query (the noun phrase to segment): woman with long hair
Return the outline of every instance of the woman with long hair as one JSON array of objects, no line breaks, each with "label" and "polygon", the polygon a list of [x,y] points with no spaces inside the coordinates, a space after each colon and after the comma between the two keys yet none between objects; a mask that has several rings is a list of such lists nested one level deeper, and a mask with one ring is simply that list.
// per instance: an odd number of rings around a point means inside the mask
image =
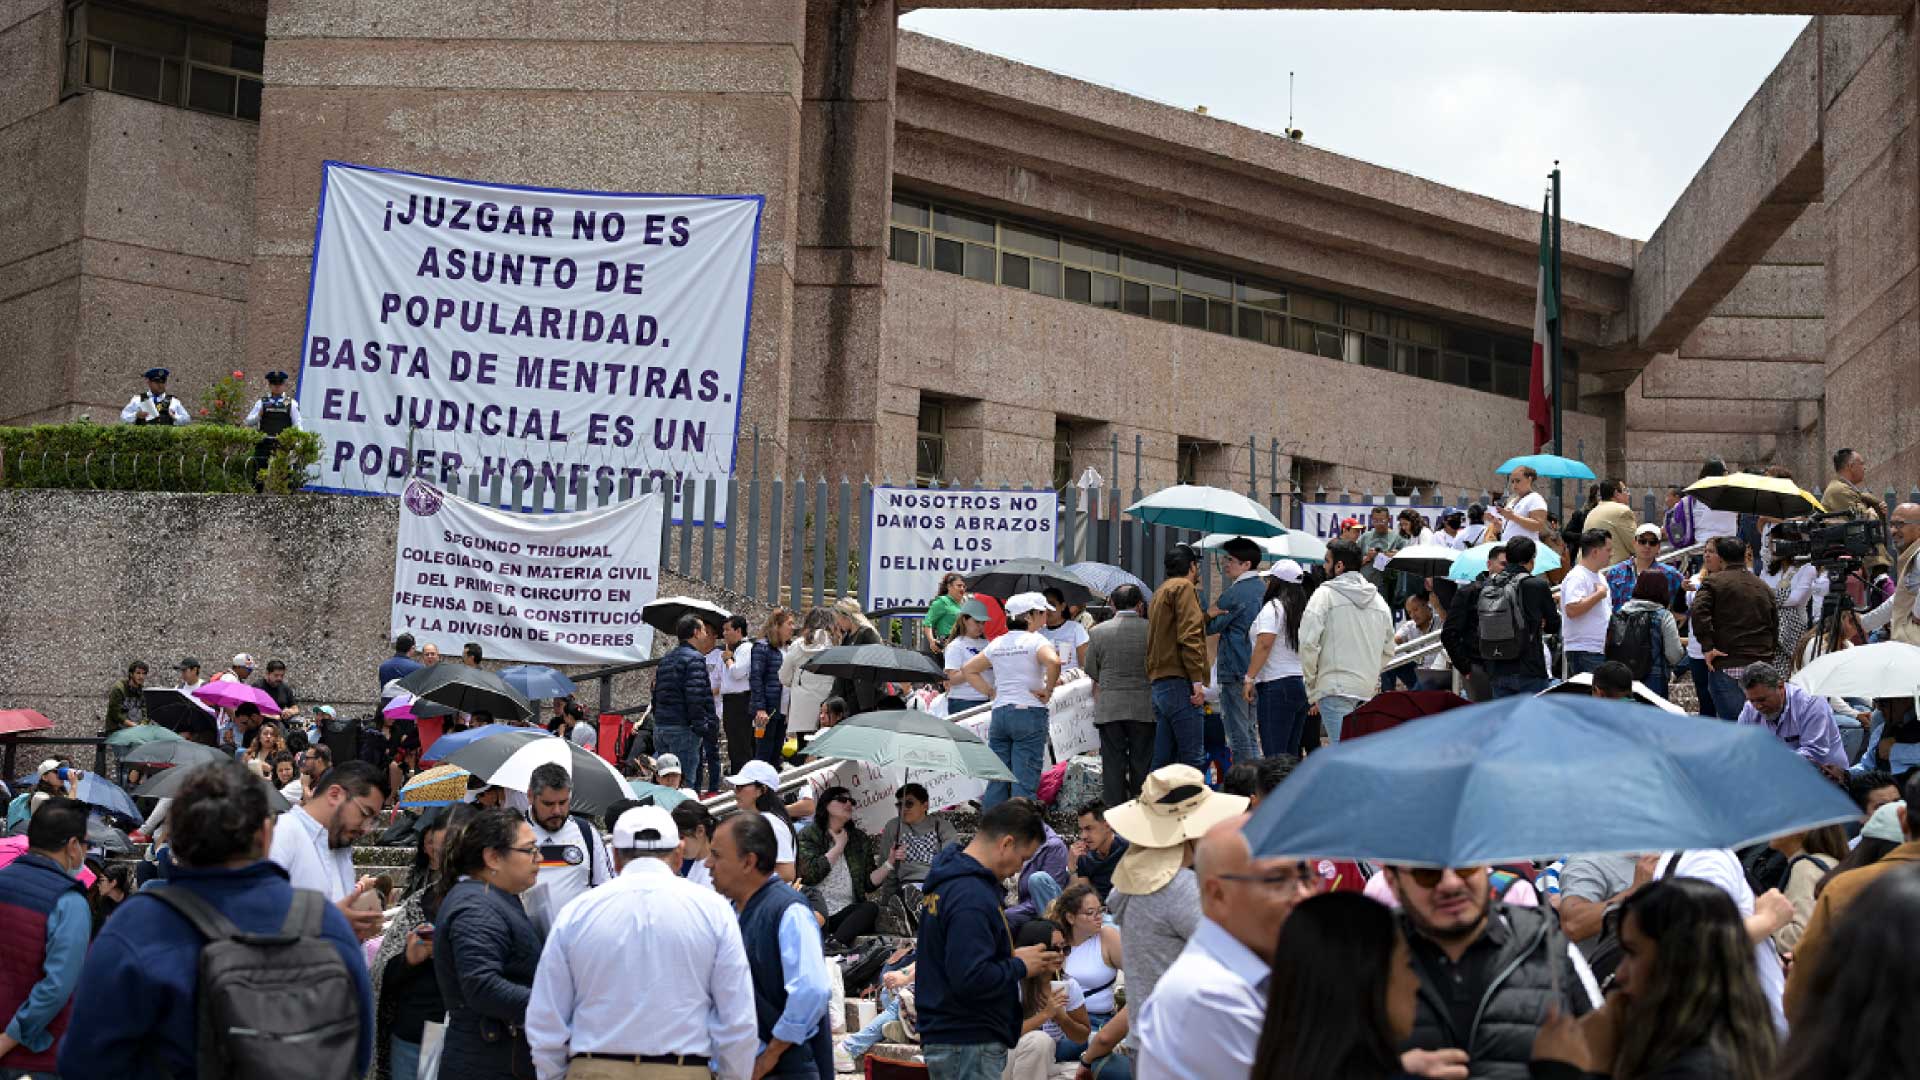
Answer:
[{"label": "woman with long hair", "polygon": [[1281,560],[1271,571],[1260,610],[1249,631],[1252,644],[1247,676],[1242,691],[1247,702],[1254,705],[1261,748],[1266,755],[1298,754],[1309,707],[1301,662],[1298,654],[1299,630],[1306,602],[1302,568],[1292,560]]},{"label": "woman with long hair", "polygon": [[807,736],[819,730],[821,706],[833,693],[834,677],[807,671],[802,666],[805,662],[837,643],[834,618],[825,608],[815,607],[807,611],[801,621],[799,631],[783,651],[779,677],[788,694],[787,732],[792,735]]},{"label": "woman with long hair", "polygon": [[[1105,907],[1091,883],[1083,880],[1072,883],[1056,900],[1046,915],[1063,933],[1067,952],[1061,974],[1073,978],[1082,991],[1090,1035],[1111,1021],[1119,1006],[1115,993],[1122,966],[1120,929],[1104,922]],[[1086,1048],[1086,1041],[1063,1040],[1057,1048],[1056,1061],[1064,1062],[1077,1061]],[[1101,1071],[1102,1080],[1117,1080],[1116,1057]]]},{"label": "woman with long hair", "polygon": [[797,837],[797,871],[823,920],[822,934],[850,948],[857,938],[871,933],[879,915],[879,905],[867,899],[875,866],[873,840],[853,823],[854,800],[848,788],[836,785],[826,788],[816,800],[812,826]]},{"label": "woman with long hair", "polygon": [[[1083,992],[1077,982],[1063,973],[1057,977],[1044,971],[1024,978],[1019,987],[1022,1020],[1018,1042],[1009,1050],[1002,1080],[1046,1080],[1054,1067],[1060,1043],[1069,1041],[1082,1044],[1091,1036]],[[1042,944],[1057,950],[1064,949],[1065,937],[1060,928],[1048,919],[1033,919],[1022,925],[1015,937],[1016,948]]]},{"label": "woman with long hair", "polygon": [[1794,907],[1794,917],[1771,936],[1776,948],[1783,953],[1791,953],[1803,935],[1817,899],[1817,886],[1836,865],[1850,854],[1844,832],[1837,824],[1785,835],[1770,840],[1769,848],[1788,859],[1788,877],[1781,890]]},{"label": "woman with long hair", "polygon": [[1614,920],[1623,954],[1614,976],[1615,990],[1604,1006],[1579,1022],[1595,1070],[1619,1080],[1766,1080],[1772,1073],[1778,1046],[1770,1008],[1755,967],[1753,948],[1738,908],[1720,887],[1694,878],[1675,877],[1654,881],[1631,894],[1608,918]]},{"label": "woman with long hair", "polygon": [[[967,681],[961,673],[966,664],[987,647],[985,607],[978,601],[970,599],[959,607],[958,613],[952,623],[952,634],[942,645],[943,668],[947,678],[947,707],[949,716],[983,704],[989,699]],[[991,685],[991,673],[983,675]]]},{"label": "woman with long hair", "polygon": [[[848,646],[884,643],[881,635],[866,615],[859,600],[853,597],[842,597],[834,603],[832,610],[838,635],[838,644]],[[877,709],[880,695],[880,680],[869,677],[838,677],[834,681],[832,694],[847,702],[849,716]]]},{"label": "woman with long hair", "polygon": [[1417,1010],[1418,981],[1410,949],[1387,907],[1352,891],[1317,895],[1298,904],[1283,923],[1274,954],[1267,1012],[1250,1080],[1385,1080],[1402,1075],[1399,1046],[1412,1032]]},{"label": "woman with long hair", "polygon": [[541,942],[519,896],[537,882],[539,857],[531,826],[518,810],[498,808],[478,811],[445,846],[440,877],[428,895],[438,899],[432,962],[449,1015],[439,1075],[470,1080],[511,1080],[534,1075],[523,1028]]},{"label": "woman with long hair", "polygon": [[1920,870],[1901,868],[1887,873],[1857,896],[1809,973],[1809,984],[1791,1019],[1791,1033],[1778,1076],[1781,1080],[1920,1080],[1920,1044],[1910,1034],[1911,1015],[1920,997],[1920,936],[1913,931],[1920,923]]},{"label": "woman with long hair", "polygon": [[442,1019],[447,1011],[433,968],[435,906],[428,905],[438,879],[448,837],[481,811],[469,803],[429,810],[421,823],[414,857],[404,889],[400,912],[388,927],[370,966],[376,1009],[376,1032],[373,1080],[415,1080],[425,1021]]}]

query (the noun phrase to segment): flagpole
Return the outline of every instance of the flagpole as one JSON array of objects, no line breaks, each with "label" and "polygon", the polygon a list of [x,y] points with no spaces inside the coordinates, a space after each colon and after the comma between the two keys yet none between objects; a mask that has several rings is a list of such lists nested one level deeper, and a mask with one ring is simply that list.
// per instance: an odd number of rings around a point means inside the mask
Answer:
[{"label": "flagpole", "polygon": [[[1562,426],[1562,396],[1564,388],[1562,360],[1563,356],[1561,324],[1566,301],[1563,286],[1561,255],[1561,172],[1557,159],[1551,175],[1552,192],[1551,267],[1553,294],[1556,300],[1555,318],[1549,325],[1550,362],[1548,366],[1551,391],[1549,398],[1551,408],[1553,452],[1566,457]],[[1556,477],[1554,486],[1555,506],[1565,521],[1565,513],[1562,501],[1564,482]]]}]

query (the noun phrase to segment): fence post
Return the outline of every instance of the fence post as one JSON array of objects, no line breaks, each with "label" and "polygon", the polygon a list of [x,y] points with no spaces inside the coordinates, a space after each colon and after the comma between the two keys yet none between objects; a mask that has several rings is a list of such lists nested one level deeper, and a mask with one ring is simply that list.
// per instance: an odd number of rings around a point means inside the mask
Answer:
[{"label": "fence post", "polygon": [[1259,501],[1259,493],[1257,489],[1258,470],[1257,465],[1257,448],[1255,438],[1250,432],[1248,439],[1249,461],[1248,497],[1257,502]]},{"label": "fence post", "polygon": [[[808,483],[800,476],[793,484],[794,499],[792,529],[793,548],[789,574],[792,603],[796,606],[801,604],[806,575],[806,523],[808,516]],[[820,603],[817,588],[813,600],[814,607]]]},{"label": "fence post", "polygon": [[[785,481],[777,473],[771,484],[771,517],[768,533],[768,549],[769,557],[766,599],[769,606],[778,606],[784,541],[783,515],[785,504]],[[749,567],[750,581],[756,563],[750,562]],[[792,606],[797,610],[800,606],[797,597]],[[758,484],[754,488],[754,495],[758,494]],[[753,591],[750,583],[749,592]]]},{"label": "fence post", "polygon": [[1057,534],[1056,559],[1064,566],[1080,560],[1075,559],[1075,543],[1077,530],[1078,502],[1078,487],[1070,483],[1061,494],[1062,498],[1061,512],[1062,524]]},{"label": "fence post", "polygon": [[760,434],[756,425],[753,432],[750,479],[748,483],[748,530],[746,540],[746,570],[745,591],[749,598],[758,594],[759,548],[758,542],[760,485],[759,474]]},{"label": "fence post", "polygon": [[703,497],[701,533],[701,581],[710,584],[714,583],[713,566],[714,524],[717,484],[713,476],[709,474],[703,484]]},{"label": "fence post", "polygon": [[[1146,535],[1144,524],[1137,516],[1132,516],[1130,523],[1132,546],[1131,557],[1133,565],[1130,569],[1143,580],[1151,581],[1155,579],[1147,573]],[[1136,433],[1133,457],[1133,482],[1131,503],[1138,503],[1144,496],[1141,484],[1141,473],[1143,437]]]},{"label": "fence post", "polygon": [[852,485],[844,473],[837,492],[838,508],[834,576],[837,597],[851,595],[850,572],[852,561],[850,547],[850,532],[852,512]]},{"label": "fence post", "polygon": [[729,593],[733,591],[735,579],[735,560],[738,535],[737,525],[739,513],[738,500],[738,480],[736,472],[730,472],[727,479],[727,497],[726,526],[722,534],[724,549],[724,587]]}]

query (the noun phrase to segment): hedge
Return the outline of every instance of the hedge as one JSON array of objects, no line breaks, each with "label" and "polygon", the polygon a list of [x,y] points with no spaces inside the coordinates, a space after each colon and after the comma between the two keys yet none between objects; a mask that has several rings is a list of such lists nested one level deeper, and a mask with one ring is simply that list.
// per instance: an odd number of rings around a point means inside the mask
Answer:
[{"label": "hedge", "polygon": [[109,425],[81,422],[0,429],[0,487],[189,492],[253,492],[263,480],[268,490],[279,494],[300,486],[320,457],[319,436],[307,431],[282,432],[275,452],[265,471],[254,469],[254,452],[261,435],[250,428],[210,424],[175,426],[116,424]]}]

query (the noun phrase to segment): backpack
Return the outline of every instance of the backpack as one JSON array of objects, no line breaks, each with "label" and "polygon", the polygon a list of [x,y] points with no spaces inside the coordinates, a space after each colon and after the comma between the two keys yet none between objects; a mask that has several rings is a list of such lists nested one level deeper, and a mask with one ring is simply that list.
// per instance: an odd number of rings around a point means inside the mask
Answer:
[{"label": "backpack", "polygon": [[1658,608],[1647,608],[1639,610],[1615,612],[1610,618],[1605,647],[1606,660],[1620,662],[1632,670],[1634,679],[1644,681],[1652,670],[1652,653],[1654,638],[1654,624],[1660,613]]},{"label": "backpack", "polygon": [[1523,576],[1504,574],[1485,582],[1474,602],[1478,627],[1478,654],[1481,659],[1501,661],[1517,659],[1525,652],[1528,640],[1526,619],[1520,593]]},{"label": "backpack", "polygon": [[322,936],[323,914],[328,905],[321,893],[297,888],[279,933],[245,933],[199,895],[176,885],[142,892],[168,905],[190,922],[207,943],[200,953],[197,983],[197,1076],[203,1080],[351,1080],[361,1024],[359,993],[335,944]]}]

